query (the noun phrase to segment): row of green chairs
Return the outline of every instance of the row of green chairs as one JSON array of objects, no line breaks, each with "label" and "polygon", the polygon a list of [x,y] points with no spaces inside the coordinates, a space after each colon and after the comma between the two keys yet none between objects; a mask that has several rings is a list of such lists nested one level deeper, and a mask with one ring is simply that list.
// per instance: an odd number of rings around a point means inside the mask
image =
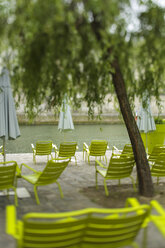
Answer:
[{"label": "row of green chairs", "polygon": [[[107,180],[118,180],[120,186],[120,181],[121,179],[129,177],[132,181],[133,186],[135,193],[136,191],[136,186],[134,180],[135,179],[131,176],[135,163],[133,152],[131,144],[126,144],[123,149],[124,150],[119,150],[114,146],[112,151],[112,155],[110,159],[109,164],[108,166],[102,162],[97,160],[98,159],[95,160],[96,182],[96,188],[98,188],[98,175],[102,176],[104,181],[105,194],[108,196],[109,194],[106,183]],[[157,177],[157,185],[159,182],[160,177],[165,177],[165,146],[160,146],[158,145],[153,148],[153,152],[150,154],[148,159],[151,164],[151,174],[153,177]]]},{"label": "row of green chairs", "polygon": [[[33,160],[35,164],[36,162],[36,156],[43,156],[47,155],[49,161],[49,156],[51,156],[51,160],[53,158],[52,153],[53,150],[55,153],[55,157],[70,157],[70,158],[74,157],[75,158],[75,162],[77,165],[77,160],[75,154],[78,147],[76,142],[65,142],[61,143],[59,149],[57,147],[52,141],[38,141],[37,140],[36,145],[32,144],[31,145],[33,153]],[[87,160],[88,159],[89,164],[90,162],[90,156],[99,157],[104,157],[107,163],[106,152],[109,147],[108,146],[108,142],[105,140],[92,140],[90,146],[89,146],[85,143],[83,143],[83,158]]]},{"label": "row of green chairs", "polygon": [[[40,203],[37,191],[38,186],[43,186],[55,183],[58,185],[60,191],[61,197],[63,197],[63,193],[60,185],[58,181],[57,181],[60,176],[67,166],[70,160],[70,158],[62,158],[58,159],[51,160],[48,161],[46,166],[43,170],[42,172],[37,171],[32,168],[29,166],[23,163],[21,164],[20,169],[15,161],[1,162],[0,165],[0,190],[7,190],[8,195],[10,191],[8,190],[13,189],[15,193],[15,203],[16,207],[18,205],[17,194],[16,187],[17,189],[17,178],[22,178],[28,182],[33,185],[35,197],[37,204],[39,204]],[[25,167],[31,171],[34,172],[25,176],[22,172],[22,168]]]},{"label": "row of green chairs", "polygon": [[[157,226],[159,231],[165,236],[165,212],[161,205],[157,201],[153,200],[150,204],[141,204],[134,198],[128,198],[125,205],[125,208],[109,209],[103,208],[88,208],[80,210],[58,213],[28,213],[23,216],[21,220],[17,220],[15,206],[11,205],[6,207],[6,232],[10,235],[17,241],[16,246],[18,248],[81,248],[116,248],[128,246],[145,248],[147,244],[147,232],[148,223],[152,222]],[[144,230],[141,244],[139,245],[135,240],[141,229]],[[159,214],[152,214],[152,208],[157,210]]]},{"label": "row of green chairs", "polygon": [[77,160],[75,154],[75,153],[78,148],[77,143],[75,142],[65,142],[61,143],[59,149],[58,148],[52,141],[38,141],[37,140],[36,145],[32,144],[31,145],[33,153],[33,160],[36,165],[36,156],[47,156],[47,160],[49,160],[50,156],[52,160],[53,158],[52,151],[56,152],[55,153],[55,158],[60,157],[58,158],[68,157],[72,158],[73,156],[75,159],[75,163],[77,166]]}]

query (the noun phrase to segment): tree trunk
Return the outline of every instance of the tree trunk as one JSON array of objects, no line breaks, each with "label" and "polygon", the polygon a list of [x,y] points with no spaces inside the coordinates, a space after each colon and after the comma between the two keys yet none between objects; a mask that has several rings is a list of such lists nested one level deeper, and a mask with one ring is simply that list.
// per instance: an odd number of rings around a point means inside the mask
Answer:
[{"label": "tree trunk", "polygon": [[115,71],[116,72],[112,73],[113,82],[119,103],[121,112],[128,132],[133,149],[136,164],[138,179],[139,191],[140,195],[144,196],[149,197],[153,196],[153,185],[149,166],[144,146],[140,133],[133,115],[131,109],[128,99],[124,82],[120,68],[120,67],[118,62],[116,58],[112,63],[111,65],[114,69]]}]

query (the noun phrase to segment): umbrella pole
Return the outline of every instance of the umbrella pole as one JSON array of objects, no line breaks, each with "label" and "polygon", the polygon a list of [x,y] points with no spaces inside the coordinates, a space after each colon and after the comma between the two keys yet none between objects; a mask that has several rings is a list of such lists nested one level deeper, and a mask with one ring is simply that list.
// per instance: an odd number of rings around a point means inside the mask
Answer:
[{"label": "umbrella pole", "polygon": [[5,137],[3,137],[3,152],[4,162],[6,162],[6,153],[5,148],[6,142],[5,141]]}]

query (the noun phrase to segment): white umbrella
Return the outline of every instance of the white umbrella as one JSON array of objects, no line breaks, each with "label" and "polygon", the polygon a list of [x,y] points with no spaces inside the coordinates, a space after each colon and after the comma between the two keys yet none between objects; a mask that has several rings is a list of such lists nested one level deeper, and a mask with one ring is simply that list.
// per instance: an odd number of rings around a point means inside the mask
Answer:
[{"label": "white umbrella", "polygon": [[[149,96],[148,98],[146,93],[143,97],[143,102],[141,106],[141,107],[137,120],[137,125],[139,129],[139,131],[146,134],[146,148],[148,147],[147,142],[147,135],[148,133],[156,130],[156,128],[153,116],[152,115],[150,107],[150,103]],[[145,104],[145,105],[143,104],[145,99],[146,99]]]},{"label": "white umbrella", "polygon": [[16,115],[14,100],[12,95],[12,91],[10,85],[10,79],[8,70],[5,68],[3,68],[2,73],[0,76],[0,138],[4,139],[3,140],[4,156],[4,161],[6,160],[5,143],[6,140],[10,140],[15,139],[20,136],[20,132]]},{"label": "white umbrella", "polygon": [[74,125],[72,120],[72,116],[71,113],[70,108],[67,97],[65,96],[62,102],[62,104],[60,113],[58,126],[58,130],[62,131],[66,132],[64,131],[74,130]]}]

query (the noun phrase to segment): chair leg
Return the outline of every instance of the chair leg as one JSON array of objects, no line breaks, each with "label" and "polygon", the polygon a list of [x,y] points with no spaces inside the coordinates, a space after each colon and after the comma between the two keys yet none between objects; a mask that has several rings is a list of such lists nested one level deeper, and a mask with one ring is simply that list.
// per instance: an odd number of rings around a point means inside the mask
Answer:
[{"label": "chair leg", "polygon": [[15,205],[18,206],[18,201],[16,188],[14,186],[13,190],[14,188],[15,197],[14,195],[15,201]]},{"label": "chair leg", "polygon": [[105,154],[105,159],[107,165],[107,158]]},{"label": "chair leg", "polygon": [[34,186],[34,191],[37,204],[41,204],[40,203],[37,190],[37,186],[35,184]]},{"label": "chair leg", "polygon": [[132,181],[133,187],[133,188],[135,192],[137,191],[136,188],[135,181],[134,183],[134,179],[131,175],[130,177]]},{"label": "chair leg", "polygon": [[87,155],[88,157],[88,162],[90,165],[90,160],[89,155]]},{"label": "chair leg", "polygon": [[139,245],[135,242],[134,242],[130,245],[134,248],[139,248]]},{"label": "chair leg", "polygon": [[33,154],[33,161],[35,165],[36,163],[36,158],[34,152]]},{"label": "chair leg", "polygon": [[64,196],[60,185],[59,182],[56,181],[57,184],[60,192],[61,198],[65,197]]},{"label": "chair leg", "polygon": [[109,194],[107,187],[106,180],[105,178],[104,180],[104,187],[106,196],[110,195]]},{"label": "chair leg", "polygon": [[96,188],[97,190],[98,188],[98,174],[96,170],[95,176]]},{"label": "chair leg", "polygon": [[146,227],[148,226],[144,227],[144,230],[142,244],[142,248],[147,248],[147,237],[148,231],[148,227]]},{"label": "chair leg", "polygon": [[77,165],[77,160],[76,156],[74,156],[75,160],[75,165]]}]

